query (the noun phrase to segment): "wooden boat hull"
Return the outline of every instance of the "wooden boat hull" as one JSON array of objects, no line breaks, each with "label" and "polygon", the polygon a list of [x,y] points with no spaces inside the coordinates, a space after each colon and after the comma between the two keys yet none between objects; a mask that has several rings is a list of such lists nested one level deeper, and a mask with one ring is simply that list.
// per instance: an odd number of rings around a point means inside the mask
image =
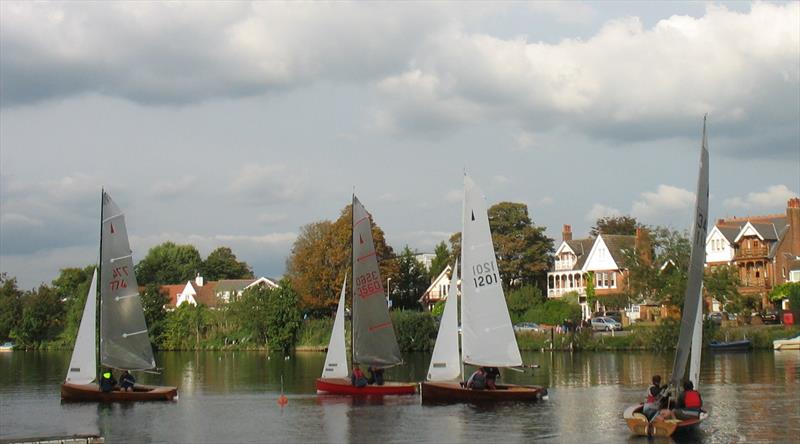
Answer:
[{"label": "wooden boat hull", "polygon": [[118,388],[111,392],[105,393],[100,390],[98,384],[94,383],[90,384],[74,384],[65,382],[61,386],[61,398],[65,401],[115,402],[159,401],[171,401],[177,397],[177,387],[138,385],[136,384],[133,391],[122,391]]},{"label": "wooden boat hull", "polygon": [[708,414],[705,410],[701,410],[699,417],[695,418],[660,420],[649,421],[643,413],[643,404],[637,404],[627,408],[623,414],[623,417],[632,433],[641,436],[666,437],[672,436],[676,431],[685,430],[696,426],[706,419]]},{"label": "wooden boat hull", "polygon": [[373,396],[398,395],[412,395],[416,393],[417,383],[386,382],[384,385],[369,385],[359,388],[352,385],[349,378],[318,378],[316,381],[317,394],[345,395],[358,396],[364,395]]},{"label": "wooden boat hull", "polygon": [[453,403],[487,403],[510,402],[535,402],[547,395],[547,389],[539,386],[507,385],[498,385],[496,390],[475,390],[464,388],[457,382],[426,382],[421,383],[422,404]]},{"label": "wooden boat hull", "polygon": [[719,342],[712,342],[708,345],[711,350],[722,351],[744,351],[750,349],[751,345],[751,340],[739,340],[741,341]]},{"label": "wooden boat hull", "polygon": [[774,350],[800,350],[800,336],[788,339],[781,339],[773,341],[773,346]]}]

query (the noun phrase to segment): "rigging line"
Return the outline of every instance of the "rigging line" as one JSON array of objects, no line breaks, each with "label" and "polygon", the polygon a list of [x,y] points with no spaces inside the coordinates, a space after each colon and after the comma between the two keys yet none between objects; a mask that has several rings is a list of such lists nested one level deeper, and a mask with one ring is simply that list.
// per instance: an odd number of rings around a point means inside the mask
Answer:
[{"label": "rigging line", "polygon": [[119,214],[111,216],[102,220],[102,223],[105,223],[114,219],[124,216],[124,213],[119,213]]},{"label": "rigging line", "polygon": [[123,338],[127,338],[127,337],[141,334],[146,333],[147,333],[147,329],[131,333],[123,333],[122,336]]}]

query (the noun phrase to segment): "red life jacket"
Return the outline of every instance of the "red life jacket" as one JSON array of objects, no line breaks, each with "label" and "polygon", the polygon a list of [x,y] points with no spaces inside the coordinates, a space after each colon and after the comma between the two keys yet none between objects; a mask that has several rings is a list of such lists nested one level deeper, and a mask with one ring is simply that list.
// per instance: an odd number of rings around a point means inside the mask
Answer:
[{"label": "red life jacket", "polygon": [[684,402],[685,408],[690,409],[700,409],[702,405],[701,397],[698,391],[692,390],[688,390],[684,392]]},{"label": "red life jacket", "polygon": [[647,389],[647,392],[646,403],[651,404],[655,403],[659,400],[657,396],[652,394],[652,390],[654,386],[652,386]]}]

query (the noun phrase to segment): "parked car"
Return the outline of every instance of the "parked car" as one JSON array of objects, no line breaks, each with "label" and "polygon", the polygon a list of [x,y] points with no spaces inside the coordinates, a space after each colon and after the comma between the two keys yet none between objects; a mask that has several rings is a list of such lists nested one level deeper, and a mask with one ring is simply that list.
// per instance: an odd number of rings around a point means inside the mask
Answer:
[{"label": "parked car", "polygon": [[780,319],[778,313],[774,311],[765,311],[760,314],[763,323],[766,324],[780,324]]},{"label": "parked car", "polygon": [[537,324],[532,322],[526,322],[524,323],[518,323],[513,326],[514,331],[519,332],[542,332],[545,330]]},{"label": "parked car", "polygon": [[708,320],[717,325],[721,325],[721,324],[723,320],[727,320],[729,319],[726,312],[713,312],[708,314]]},{"label": "parked car", "polygon": [[620,323],[622,322],[622,316],[621,312],[617,311],[608,311],[606,312],[605,313],[605,317],[609,317]]},{"label": "parked car", "polygon": [[609,317],[604,316],[602,317],[596,317],[591,319],[591,325],[593,331],[603,331],[622,330],[622,324],[614,319]]}]

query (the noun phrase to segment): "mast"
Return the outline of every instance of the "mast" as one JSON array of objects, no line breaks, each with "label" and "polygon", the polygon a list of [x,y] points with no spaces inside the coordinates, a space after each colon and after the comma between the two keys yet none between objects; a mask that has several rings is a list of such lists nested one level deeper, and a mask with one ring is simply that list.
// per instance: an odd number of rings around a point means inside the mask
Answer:
[{"label": "mast", "polygon": [[[100,350],[102,338],[99,332],[101,328],[102,298],[99,298],[99,294],[102,290],[102,285],[98,285],[97,290],[94,295],[96,303],[95,326],[95,353],[97,374],[100,374],[101,367]],[[97,272],[98,276],[98,281],[102,282],[100,276],[102,276],[102,263],[103,261],[102,254],[103,232],[104,206],[105,193],[104,188],[101,187],[101,197],[99,233],[99,243],[98,266]]]},{"label": "mast", "polygon": [[351,198],[351,243],[350,241],[351,249],[351,292],[352,296],[351,301],[351,361],[354,369],[356,364],[355,341],[355,316],[356,318],[355,301],[356,297],[355,290],[355,250],[353,246],[354,239],[355,209],[355,195],[353,191]]}]

